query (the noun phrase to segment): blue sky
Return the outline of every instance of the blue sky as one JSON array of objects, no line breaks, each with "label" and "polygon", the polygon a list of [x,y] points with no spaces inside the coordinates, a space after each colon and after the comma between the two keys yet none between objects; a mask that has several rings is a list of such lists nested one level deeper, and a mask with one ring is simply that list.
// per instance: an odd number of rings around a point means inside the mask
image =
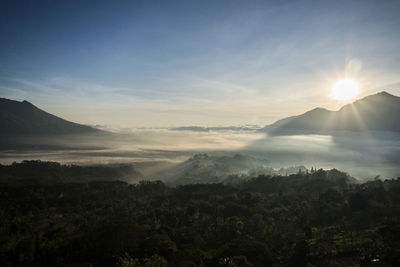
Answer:
[{"label": "blue sky", "polygon": [[362,96],[384,89],[395,94],[400,94],[400,1],[186,1],[0,1],[0,96],[18,100],[27,100],[50,112],[76,122],[128,127],[145,126],[266,124],[282,117],[299,113],[318,106],[334,109],[344,104],[328,97],[332,84],[347,75],[359,83]]}]

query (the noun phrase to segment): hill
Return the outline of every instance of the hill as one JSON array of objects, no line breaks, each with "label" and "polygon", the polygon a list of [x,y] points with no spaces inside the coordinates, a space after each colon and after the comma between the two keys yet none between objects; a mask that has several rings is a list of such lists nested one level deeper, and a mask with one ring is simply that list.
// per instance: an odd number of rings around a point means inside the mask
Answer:
[{"label": "hill", "polygon": [[26,100],[21,102],[2,98],[0,98],[0,136],[23,136],[46,135],[61,135],[70,134],[93,133],[102,132],[99,130],[88,126],[75,123],[68,121],[46,112],[38,108]]},{"label": "hill", "polygon": [[381,92],[374,95],[371,95],[344,106],[339,111],[332,111],[322,108],[316,108],[301,115],[286,118],[278,121],[271,125],[265,127],[261,130],[273,134],[288,134],[294,131],[309,134],[323,133],[327,132],[331,133],[334,132],[351,131],[355,132],[364,131],[373,131],[400,132],[400,97],[395,96],[385,92]]},{"label": "hill", "polygon": [[174,185],[191,184],[218,183],[235,183],[253,177],[260,175],[284,175],[295,174],[301,172],[305,172],[308,170],[303,166],[298,166],[286,168],[281,168],[280,170],[276,170],[266,165],[268,163],[263,159],[259,159],[244,155],[238,154],[231,156],[216,156],[204,154],[197,154],[181,163],[162,169],[158,172],[152,175],[152,180],[161,180],[166,183]]}]

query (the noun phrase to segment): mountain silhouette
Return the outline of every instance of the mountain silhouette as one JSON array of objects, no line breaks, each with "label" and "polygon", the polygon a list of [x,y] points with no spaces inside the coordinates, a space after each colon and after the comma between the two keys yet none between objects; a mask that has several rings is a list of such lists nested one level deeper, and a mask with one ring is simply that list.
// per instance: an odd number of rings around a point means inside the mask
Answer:
[{"label": "mountain silhouette", "polygon": [[23,136],[46,135],[61,135],[70,134],[93,133],[101,132],[100,130],[84,125],[79,124],[68,121],[46,112],[38,108],[26,100],[21,102],[2,98],[0,98],[0,136]]},{"label": "mountain silhouette", "polygon": [[344,106],[339,111],[332,111],[322,108],[316,108],[301,115],[285,118],[263,128],[261,131],[274,135],[290,134],[295,133],[311,134],[341,132],[350,131],[354,132],[365,131],[373,131],[400,132],[400,97],[395,96],[385,92],[380,92],[366,97]]}]

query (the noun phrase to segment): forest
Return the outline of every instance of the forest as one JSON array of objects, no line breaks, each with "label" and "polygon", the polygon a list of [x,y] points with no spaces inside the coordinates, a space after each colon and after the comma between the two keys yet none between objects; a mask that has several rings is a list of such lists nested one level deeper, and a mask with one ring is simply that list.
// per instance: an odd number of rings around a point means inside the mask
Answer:
[{"label": "forest", "polygon": [[[312,170],[286,176],[279,175],[271,176],[262,175],[233,183],[191,184],[172,187],[160,181],[141,181],[135,184],[119,181],[118,177],[122,177],[127,167],[110,168],[98,166],[85,167],[67,166],[52,162],[31,161],[0,166],[0,266],[324,266],[400,266],[400,178],[381,181],[379,177],[363,183],[338,170]],[[89,176],[102,178],[98,180],[84,178]]]}]

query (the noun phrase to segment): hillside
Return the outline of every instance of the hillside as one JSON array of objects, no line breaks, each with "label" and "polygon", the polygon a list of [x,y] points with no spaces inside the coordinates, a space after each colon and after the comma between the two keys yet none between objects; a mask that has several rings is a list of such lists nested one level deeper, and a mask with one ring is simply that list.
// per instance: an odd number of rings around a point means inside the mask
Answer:
[{"label": "hillside", "polygon": [[339,111],[332,111],[321,108],[316,108],[301,115],[286,118],[278,121],[271,125],[265,127],[261,130],[273,134],[290,134],[292,131],[313,134],[317,133],[351,131],[355,132],[362,131],[373,131],[400,132],[400,97],[395,96],[385,92],[381,92],[374,95],[371,95],[344,106]]},{"label": "hillside", "polygon": [[238,154],[231,156],[216,156],[204,154],[197,154],[183,162],[163,169],[152,175],[151,179],[161,180],[166,183],[174,185],[191,184],[218,183],[235,183],[238,181],[245,180],[251,177],[262,175],[287,175],[299,173],[299,171],[304,173],[308,170],[303,166],[298,166],[286,168],[281,168],[280,170],[276,170],[268,166],[268,162],[264,159],[259,159],[244,155]]},{"label": "hillside", "polygon": [[0,136],[14,136],[51,135],[79,134],[84,133],[91,133],[102,132],[99,130],[88,126],[75,123],[68,121],[41,110],[26,100],[21,102],[2,98],[0,98]]}]

